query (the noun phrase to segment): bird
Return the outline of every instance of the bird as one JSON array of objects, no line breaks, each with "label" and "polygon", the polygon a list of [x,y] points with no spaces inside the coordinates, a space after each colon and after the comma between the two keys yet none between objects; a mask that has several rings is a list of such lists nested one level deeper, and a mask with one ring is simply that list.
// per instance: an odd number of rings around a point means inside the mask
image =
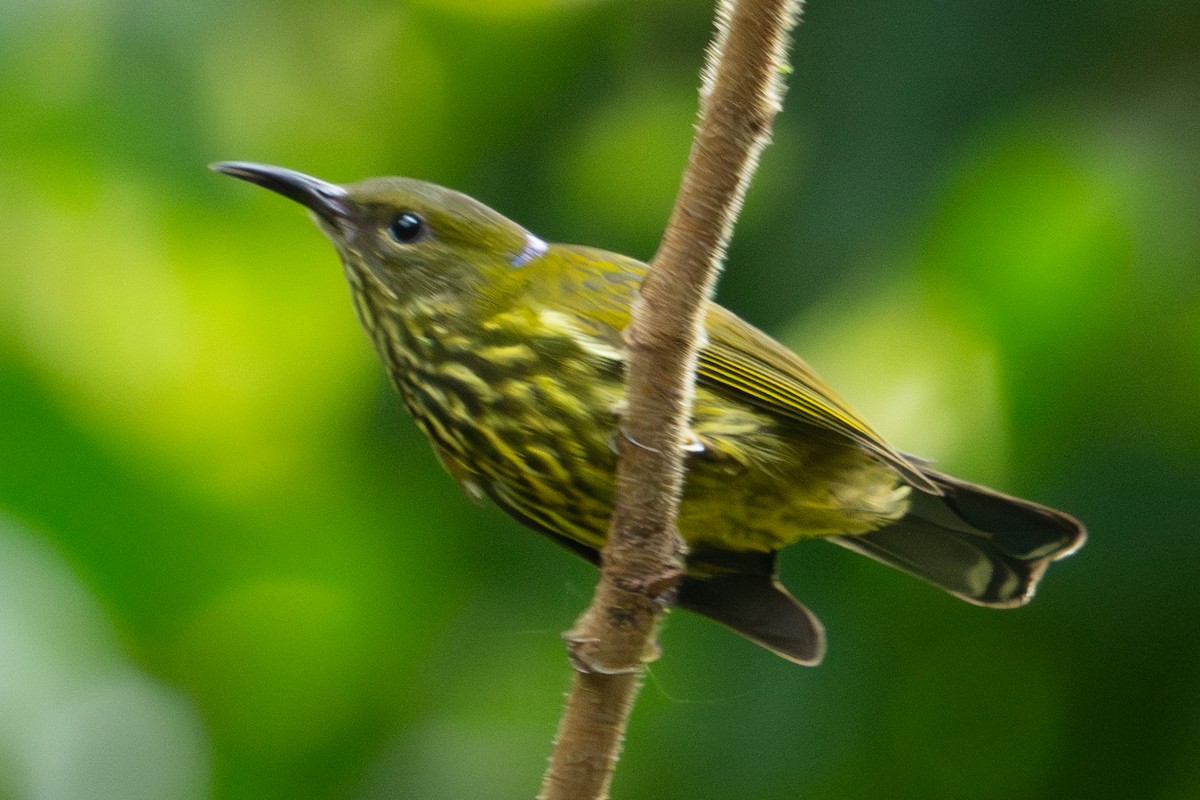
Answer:
[{"label": "bird", "polygon": [[[489,498],[510,516],[592,563],[598,563],[613,505],[617,434],[626,350],[622,337],[648,265],[635,259],[591,247],[548,242],[466,194],[415,179],[389,176],[340,185],[281,167],[237,160],[209,165],[216,171],[271,190],[304,206],[340,256],[355,309],[404,404],[448,473],[474,498]],[[794,352],[715,302],[707,301],[697,369],[685,488],[677,524],[689,551],[674,605],[704,615],[795,664],[817,665],[827,650],[821,620],[778,581],[777,553],[803,540],[824,539],[920,578],[970,603],[999,609],[1027,604],[1049,564],[1078,550],[1087,539],[1084,525],[1064,512],[953,477],[891,446]]]}]

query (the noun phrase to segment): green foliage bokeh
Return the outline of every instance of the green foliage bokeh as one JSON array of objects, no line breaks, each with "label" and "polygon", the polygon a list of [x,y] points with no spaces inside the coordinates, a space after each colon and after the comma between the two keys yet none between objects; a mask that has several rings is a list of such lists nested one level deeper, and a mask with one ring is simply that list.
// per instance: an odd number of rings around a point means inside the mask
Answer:
[{"label": "green foliage bokeh", "polygon": [[[405,173],[469,192],[546,237],[652,256],[686,156],[711,7],[679,0],[428,0],[163,4],[134,0],[4,0],[0,15],[0,799],[526,798],[535,791],[569,675],[558,637],[591,596],[592,569],[458,492],[403,413],[354,318],[333,252],[293,204],[206,171],[214,159],[277,162],[336,181]],[[614,787],[623,798],[1200,798],[1200,551],[1194,543],[1200,493],[1200,14],[1186,0],[927,4],[812,2],[797,36],[789,97],[733,245],[720,299],[797,349],[901,448],[936,459],[946,470],[1069,510],[1089,524],[1091,542],[1054,570],[1030,608],[1002,613],[969,607],[915,581],[818,542],[784,556],[785,581],[825,619],[831,652],[819,670],[794,668],[698,618],[671,616]]]}]

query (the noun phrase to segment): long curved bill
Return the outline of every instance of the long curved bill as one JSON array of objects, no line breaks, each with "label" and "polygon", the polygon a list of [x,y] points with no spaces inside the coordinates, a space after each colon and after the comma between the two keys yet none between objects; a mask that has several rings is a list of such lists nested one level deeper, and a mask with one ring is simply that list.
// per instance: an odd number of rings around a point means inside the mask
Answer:
[{"label": "long curved bill", "polygon": [[276,166],[249,162],[227,161],[210,164],[212,170],[258,185],[282,195],[301,204],[331,223],[349,218],[351,211],[347,191],[342,187],[296,171]]}]

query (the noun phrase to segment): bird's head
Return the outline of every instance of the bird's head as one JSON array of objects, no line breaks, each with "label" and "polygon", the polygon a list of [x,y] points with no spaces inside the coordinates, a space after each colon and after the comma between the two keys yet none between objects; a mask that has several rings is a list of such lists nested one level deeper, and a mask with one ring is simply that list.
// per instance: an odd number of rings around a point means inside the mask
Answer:
[{"label": "bird's head", "polygon": [[212,165],[213,170],[265,187],[305,206],[338,250],[352,282],[359,281],[363,290],[381,292],[399,303],[434,296],[483,300],[500,295],[520,285],[522,268],[546,253],[547,244],[520,226],[465,194],[417,180],[397,177],[376,178],[345,185],[334,184],[282,167],[243,162],[223,162]]}]

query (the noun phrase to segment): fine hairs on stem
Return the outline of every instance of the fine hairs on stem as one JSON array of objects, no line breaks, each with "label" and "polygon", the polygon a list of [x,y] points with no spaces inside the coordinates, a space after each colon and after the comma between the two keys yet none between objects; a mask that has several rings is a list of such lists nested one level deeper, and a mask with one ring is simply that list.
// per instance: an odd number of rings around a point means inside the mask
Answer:
[{"label": "fine hairs on stem", "polygon": [[599,800],[606,799],[633,701],[642,682],[645,663],[658,655],[655,633],[665,603],[682,576],[686,550],[675,524],[684,481],[684,460],[704,305],[712,293],[747,187],[781,105],[789,33],[799,18],[800,0],[721,0],[716,15],[716,32],[703,74],[699,120],[677,199],[659,249],[641,289],[625,339],[627,350],[626,400],[621,419],[615,505],[596,591],[589,607],[564,636],[575,672],[538,800]]}]

